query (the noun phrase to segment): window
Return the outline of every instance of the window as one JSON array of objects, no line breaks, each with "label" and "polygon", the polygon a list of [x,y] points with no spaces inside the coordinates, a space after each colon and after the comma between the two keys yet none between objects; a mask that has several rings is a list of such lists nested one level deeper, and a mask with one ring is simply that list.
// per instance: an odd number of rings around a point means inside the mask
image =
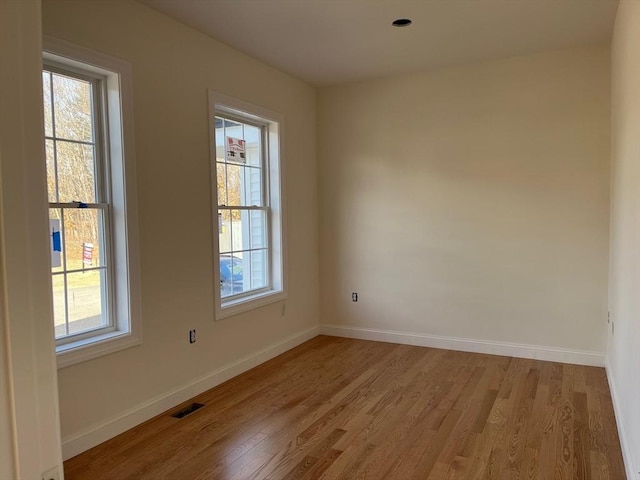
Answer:
[{"label": "window", "polygon": [[216,284],[216,318],[221,318],[285,298],[286,292],[285,288],[281,183],[282,163],[279,145],[282,134],[280,117],[273,112],[227,97],[211,92],[210,101],[212,124],[212,192],[215,216],[214,221],[214,276]]},{"label": "window", "polygon": [[47,185],[49,202],[52,268],[52,290],[54,310],[54,328],[59,366],[64,366],[140,343],[140,334],[138,296],[131,294],[138,288],[137,245],[134,169],[129,106],[125,104],[123,97],[128,94],[129,68],[126,63],[55,39],[45,38],[44,66],[42,74]]},{"label": "window", "polygon": [[108,251],[111,244],[109,199],[104,176],[104,152],[99,118],[101,109],[101,80],[45,65],[43,73],[43,92],[45,115],[45,140],[48,194],[55,241],[52,271],[55,339],[62,343],[99,330],[112,330],[114,326],[110,314],[112,259]]}]

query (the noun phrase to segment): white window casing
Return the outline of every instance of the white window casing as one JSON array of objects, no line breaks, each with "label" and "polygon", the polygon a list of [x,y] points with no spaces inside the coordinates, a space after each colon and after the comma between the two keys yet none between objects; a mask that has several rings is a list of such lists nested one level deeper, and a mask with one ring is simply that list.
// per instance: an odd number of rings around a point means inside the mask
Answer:
[{"label": "white window casing", "polygon": [[[283,141],[284,123],[282,115],[265,108],[209,90],[209,107],[211,166],[213,261],[215,309],[215,319],[219,320],[272,303],[287,299],[286,237],[284,177]],[[220,255],[225,256],[225,252],[221,252],[219,212],[234,210],[249,211],[253,210],[266,211],[267,221],[266,227],[268,264],[268,279],[266,287],[246,291],[239,294],[223,297],[221,290],[221,274]],[[232,205],[220,205],[218,201],[218,184],[217,167],[220,162],[216,152],[216,116],[218,121],[225,120],[242,123],[246,127],[260,126],[264,132],[262,146],[263,203],[259,205],[246,205],[236,208]],[[227,252],[235,262],[234,252]]]},{"label": "white window casing", "polygon": [[103,100],[107,114],[102,116],[106,124],[102,125],[104,144],[102,148],[107,166],[104,177],[109,194],[109,219],[108,226],[110,241],[110,291],[107,310],[110,317],[111,328],[67,338],[57,343],[56,351],[59,369],[64,367],[137,345],[142,342],[142,325],[140,301],[140,278],[134,135],[131,66],[127,62],[62,40],[43,36],[43,59],[46,65],[80,74],[100,76],[104,83]]}]

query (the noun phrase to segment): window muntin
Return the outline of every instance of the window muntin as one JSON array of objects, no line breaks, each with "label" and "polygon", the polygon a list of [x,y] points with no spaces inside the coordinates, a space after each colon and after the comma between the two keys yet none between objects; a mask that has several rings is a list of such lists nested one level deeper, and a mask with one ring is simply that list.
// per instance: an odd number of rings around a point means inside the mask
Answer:
[{"label": "window muntin", "polygon": [[104,79],[47,64],[43,70],[43,90],[48,194],[50,203],[50,218],[59,221],[61,242],[60,264],[52,267],[52,288],[54,308],[54,329],[57,343],[62,344],[85,337],[109,332],[116,328],[110,312],[112,299],[110,244],[110,212],[107,173],[107,157],[104,145]]},{"label": "window muntin", "polygon": [[224,300],[234,300],[271,289],[269,238],[269,218],[268,185],[266,173],[268,169],[267,142],[267,126],[227,115],[216,115],[215,120],[216,181],[218,226],[218,246],[220,281],[220,297]]}]

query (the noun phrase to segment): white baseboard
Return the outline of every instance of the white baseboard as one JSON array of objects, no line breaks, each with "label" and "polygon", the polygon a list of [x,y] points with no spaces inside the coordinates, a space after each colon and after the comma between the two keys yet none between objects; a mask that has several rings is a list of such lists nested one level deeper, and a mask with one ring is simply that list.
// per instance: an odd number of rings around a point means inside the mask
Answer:
[{"label": "white baseboard", "polygon": [[222,383],[315,337],[320,333],[317,326],[295,334],[281,341],[218,369],[197,380],[160,395],[125,412],[78,433],[69,436],[63,439],[62,444],[64,461],[71,458],[109,439],[206,391]]},{"label": "white baseboard", "polygon": [[604,367],[605,353],[555,348],[531,345],[440,336],[357,327],[327,324],[322,324],[320,328],[320,333],[326,335],[420,346],[469,352],[499,355],[582,365]]},{"label": "white baseboard", "polygon": [[617,390],[614,378],[610,371],[610,366],[607,359],[605,366],[609,387],[611,395],[618,431],[623,457],[627,478],[627,480],[640,480],[640,465],[636,466],[633,465],[633,457],[630,448],[625,423],[620,419],[622,419]]}]

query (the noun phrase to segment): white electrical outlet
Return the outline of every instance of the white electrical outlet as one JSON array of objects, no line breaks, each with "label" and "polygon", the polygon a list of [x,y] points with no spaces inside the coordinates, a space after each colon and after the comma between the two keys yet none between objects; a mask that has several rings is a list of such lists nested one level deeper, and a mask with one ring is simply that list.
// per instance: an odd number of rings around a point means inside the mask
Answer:
[{"label": "white electrical outlet", "polygon": [[56,466],[47,471],[42,474],[42,480],[60,480],[60,476],[58,466]]}]

